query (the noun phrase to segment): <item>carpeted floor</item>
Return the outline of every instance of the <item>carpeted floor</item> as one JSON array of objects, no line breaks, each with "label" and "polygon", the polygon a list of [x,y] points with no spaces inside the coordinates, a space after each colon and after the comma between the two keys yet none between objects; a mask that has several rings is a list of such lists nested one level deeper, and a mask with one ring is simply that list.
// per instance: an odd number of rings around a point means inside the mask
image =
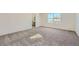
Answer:
[{"label": "carpeted floor", "polygon": [[15,33],[2,36],[0,36],[0,46],[79,46],[79,38],[76,34],[76,33],[72,31],[68,31],[57,29],[48,28],[42,27],[38,27],[40,28],[33,29],[22,31]]}]

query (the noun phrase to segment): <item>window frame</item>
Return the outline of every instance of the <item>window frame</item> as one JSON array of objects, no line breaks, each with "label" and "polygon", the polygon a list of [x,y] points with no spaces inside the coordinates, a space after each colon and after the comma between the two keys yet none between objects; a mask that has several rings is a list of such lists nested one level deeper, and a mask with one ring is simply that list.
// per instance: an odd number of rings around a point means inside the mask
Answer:
[{"label": "window frame", "polygon": [[[61,21],[61,13],[48,13],[48,23],[60,22]],[[57,16],[55,17],[55,14],[60,14],[60,17],[56,18]],[[57,21],[55,19],[60,19],[60,21]],[[52,19],[50,22],[49,19]],[[49,14],[50,14],[50,18],[49,18]],[[51,15],[52,14],[52,15]],[[51,17],[52,16],[52,17]]]}]

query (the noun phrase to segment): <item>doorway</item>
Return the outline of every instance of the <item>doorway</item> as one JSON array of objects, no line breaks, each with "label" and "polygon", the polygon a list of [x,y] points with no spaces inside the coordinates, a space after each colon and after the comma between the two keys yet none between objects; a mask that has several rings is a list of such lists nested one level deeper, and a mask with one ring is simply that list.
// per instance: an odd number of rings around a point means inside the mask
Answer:
[{"label": "doorway", "polygon": [[35,28],[36,26],[36,16],[33,16],[32,23],[32,28]]}]

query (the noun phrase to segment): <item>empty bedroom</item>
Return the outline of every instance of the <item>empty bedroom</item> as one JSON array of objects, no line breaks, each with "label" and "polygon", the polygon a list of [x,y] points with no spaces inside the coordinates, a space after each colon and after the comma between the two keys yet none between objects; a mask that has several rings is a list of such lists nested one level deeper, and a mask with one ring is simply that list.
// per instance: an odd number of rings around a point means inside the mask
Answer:
[{"label": "empty bedroom", "polygon": [[0,13],[0,46],[79,46],[79,14],[77,13]]}]

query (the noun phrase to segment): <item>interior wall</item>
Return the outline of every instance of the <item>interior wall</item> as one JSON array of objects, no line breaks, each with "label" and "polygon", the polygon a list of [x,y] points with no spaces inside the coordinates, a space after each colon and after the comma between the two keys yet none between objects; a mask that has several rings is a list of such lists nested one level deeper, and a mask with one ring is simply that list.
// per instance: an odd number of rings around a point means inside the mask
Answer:
[{"label": "interior wall", "polygon": [[32,16],[34,17],[35,15],[36,19],[36,27],[39,27],[40,25],[40,14],[38,13],[33,13]]},{"label": "interior wall", "polygon": [[79,37],[79,13],[77,14],[76,15],[76,32],[78,35]]},{"label": "interior wall", "polygon": [[50,24],[49,22],[48,24],[48,18],[47,20],[48,14],[46,13],[41,13],[40,18],[41,16],[41,26],[51,27],[56,28],[68,30],[70,30],[74,31],[75,29],[75,14],[73,13],[62,13],[61,16],[61,22],[55,22]]},{"label": "interior wall", "polygon": [[14,13],[3,13],[1,14],[0,12],[0,35],[8,34],[11,33],[24,30],[29,29],[33,28],[32,27],[32,14],[30,13],[16,13],[18,14]]},{"label": "interior wall", "polygon": [[38,12],[36,15],[36,27],[39,27],[40,25],[40,14]]}]

